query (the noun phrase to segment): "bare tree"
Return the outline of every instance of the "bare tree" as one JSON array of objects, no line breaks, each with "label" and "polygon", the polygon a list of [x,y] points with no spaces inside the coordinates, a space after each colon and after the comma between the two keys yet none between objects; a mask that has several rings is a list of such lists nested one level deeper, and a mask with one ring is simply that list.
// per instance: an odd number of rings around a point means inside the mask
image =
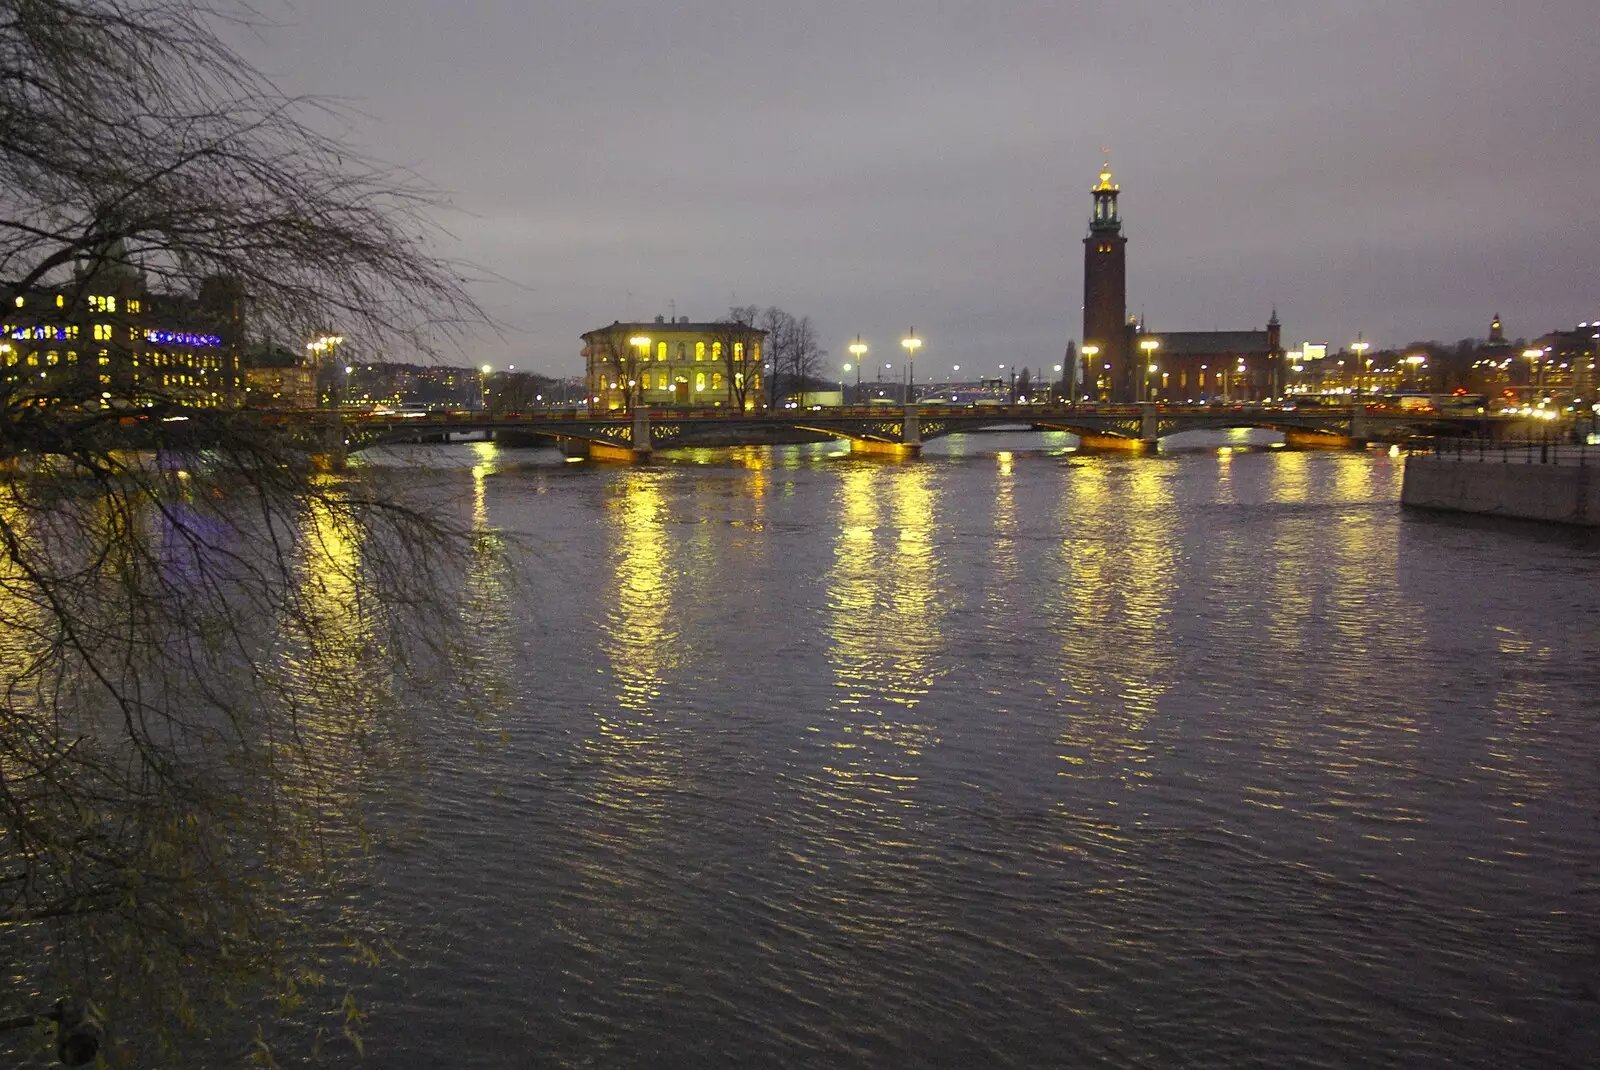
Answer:
[{"label": "bare tree", "polygon": [[713,354],[721,374],[727,403],[738,411],[744,411],[751,396],[759,397],[762,383],[761,365],[765,355],[758,351],[755,339],[761,312],[757,306],[736,306],[729,309],[726,319],[716,325],[713,332]]},{"label": "bare tree", "polygon": [[633,341],[635,333],[622,323],[614,323],[611,327],[590,338],[591,354],[609,383],[615,383],[623,399],[623,411],[631,412],[636,399],[640,396],[639,378],[643,362],[648,360],[648,353]]},{"label": "bare tree", "polygon": [[[264,983],[291,1005],[305,996],[313,972],[290,956],[295,929],[316,919],[293,907],[292,887],[326,885],[364,844],[360,802],[349,775],[403,749],[410,731],[393,707],[420,672],[442,669],[460,598],[493,540],[440,519],[430,500],[403,501],[378,476],[327,479],[310,468],[306,440],[241,413],[193,408],[183,393],[113,377],[54,386],[47,406],[27,378],[9,379],[0,396],[0,517],[0,680],[0,943],[12,966],[0,998],[17,1005],[58,995],[93,1001],[121,1037],[123,1060],[145,1065],[203,1062],[158,1048]],[[109,273],[136,274],[158,293],[196,294],[212,280],[228,280],[260,333],[299,339],[335,324],[351,348],[431,347],[480,316],[453,266],[434,252],[430,191],[410,176],[365,161],[314,127],[332,114],[278,92],[218,38],[218,14],[190,0],[0,0],[0,308],[53,292],[65,308],[92,297]],[[159,456],[124,449],[159,443]]]},{"label": "bare tree", "polygon": [[808,317],[796,317],[777,306],[770,306],[761,313],[759,324],[766,332],[767,357],[763,368],[771,367],[767,379],[769,407],[776,408],[787,392],[805,388],[806,382],[818,372],[825,351],[820,348],[815,331]]}]

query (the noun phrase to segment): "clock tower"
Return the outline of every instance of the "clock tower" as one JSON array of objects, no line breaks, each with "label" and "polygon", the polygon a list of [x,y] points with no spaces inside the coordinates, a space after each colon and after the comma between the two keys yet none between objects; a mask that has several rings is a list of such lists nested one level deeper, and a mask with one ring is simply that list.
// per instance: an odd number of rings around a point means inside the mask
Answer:
[{"label": "clock tower", "polygon": [[1090,346],[1099,349],[1085,361],[1088,375],[1084,390],[1093,398],[1115,401],[1138,401],[1136,386],[1140,380],[1132,374],[1126,310],[1126,243],[1118,210],[1119,186],[1113,182],[1109,162],[1101,170],[1098,183],[1092,190],[1094,206],[1084,247],[1083,345],[1087,353]]}]

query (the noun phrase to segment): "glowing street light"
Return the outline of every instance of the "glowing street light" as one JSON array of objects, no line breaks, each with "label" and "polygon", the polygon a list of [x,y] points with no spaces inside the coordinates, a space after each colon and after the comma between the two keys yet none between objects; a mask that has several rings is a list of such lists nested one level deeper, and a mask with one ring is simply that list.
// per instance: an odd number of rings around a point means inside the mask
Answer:
[{"label": "glowing street light", "polygon": [[913,326],[901,343],[902,347],[906,349],[908,353],[907,373],[908,377],[908,387],[905,401],[908,403],[914,400],[914,359],[917,351],[923,344],[921,339],[917,337]]},{"label": "glowing street light", "polygon": [[[857,391],[855,400],[859,405],[861,396],[861,370],[863,359],[869,348],[861,339],[858,333],[854,342],[847,347],[855,361],[856,369],[856,379]],[[849,370],[848,364],[845,371]]]},{"label": "glowing street light", "polygon": [[329,401],[332,406],[336,408],[340,405],[341,384],[335,374],[337,367],[335,360],[337,348],[344,340],[342,335],[324,334],[306,343],[306,349],[312,354],[314,364],[321,365],[326,362],[330,375]]},{"label": "glowing street light", "polygon": [[[651,341],[650,337],[643,335],[636,335],[629,338],[629,344],[640,349],[639,362],[642,363],[648,359],[648,354]],[[634,389],[637,381],[631,377],[628,381],[629,391],[629,404],[630,412],[634,399]],[[642,387],[638,391],[642,402]]]},{"label": "glowing street light", "polygon": [[[1091,381],[1088,377],[1088,372],[1095,358],[1101,351],[1101,347],[1092,343],[1085,343],[1081,348],[1080,352],[1083,354],[1085,362],[1085,381],[1084,385],[1087,389]],[[1097,382],[1100,376],[1094,376]]]},{"label": "glowing street light", "polygon": [[1362,334],[1358,332],[1358,338],[1356,342],[1352,343],[1351,348],[1357,355],[1357,395],[1364,396],[1367,392],[1366,378],[1371,366],[1366,361],[1365,355],[1370,348],[1370,344],[1364,341]]},{"label": "glowing street light", "polygon": [[[1542,397],[1543,391],[1542,382],[1543,378],[1545,349],[1535,347],[1524,350],[1523,356],[1530,360],[1530,385],[1535,385],[1535,393],[1536,397]],[[1531,362],[1537,362],[1536,366]]]},{"label": "glowing street light", "polygon": [[1153,360],[1155,352],[1160,346],[1159,340],[1152,338],[1145,338],[1139,342],[1140,349],[1144,350],[1147,363],[1147,370],[1145,380],[1146,387],[1143,400],[1147,402],[1152,400],[1153,386],[1153,377],[1158,367]]}]

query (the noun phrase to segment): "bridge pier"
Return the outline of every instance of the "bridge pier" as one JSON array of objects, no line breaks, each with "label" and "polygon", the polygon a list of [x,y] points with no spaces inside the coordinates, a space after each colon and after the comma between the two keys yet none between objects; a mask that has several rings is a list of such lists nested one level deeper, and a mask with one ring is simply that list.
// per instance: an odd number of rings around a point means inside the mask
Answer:
[{"label": "bridge pier", "polygon": [[1369,436],[1366,407],[1364,403],[1359,403],[1352,406],[1349,424],[1349,437],[1355,447],[1363,447],[1367,444]]},{"label": "bridge pier", "polygon": [[310,459],[313,468],[322,472],[341,472],[346,469],[348,458],[348,445],[344,423],[336,414],[332,419],[323,419],[315,429]]},{"label": "bridge pier", "polygon": [[1333,433],[1287,429],[1283,432],[1285,439],[1285,446],[1296,449],[1351,449],[1363,447],[1365,443],[1351,436]]},{"label": "bridge pier", "polygon": [[852,453],[859,453],[878,456],[886,456],[902,458],[920,457],[921,443],[912,444],[864,439],[849,439]]},{"label": "bridge pier", "polygon": [[1079,431],[1080,449],[1095,452],[1112,452],[1138,454],[1153,451],[1156,447],[1155,442],[1147,442],[1141,438],[1135,438],[1123,436],[1095,434]]}]

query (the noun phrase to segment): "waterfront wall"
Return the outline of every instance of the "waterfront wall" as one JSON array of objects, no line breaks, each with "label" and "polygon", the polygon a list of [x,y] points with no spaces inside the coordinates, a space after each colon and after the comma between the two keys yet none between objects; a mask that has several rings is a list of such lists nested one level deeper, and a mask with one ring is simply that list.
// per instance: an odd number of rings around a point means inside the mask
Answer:
[{"label": "waterfront wall", "polygon": [[1406,459],[1401,504],[1411,507],[1508,517],[1600,528],[1600,478],[1595,477],[1593,465],[1585,463],[1522,463],[1522,456],[1507,460],[1493,454],[1483,458],[1413,454]]}]

